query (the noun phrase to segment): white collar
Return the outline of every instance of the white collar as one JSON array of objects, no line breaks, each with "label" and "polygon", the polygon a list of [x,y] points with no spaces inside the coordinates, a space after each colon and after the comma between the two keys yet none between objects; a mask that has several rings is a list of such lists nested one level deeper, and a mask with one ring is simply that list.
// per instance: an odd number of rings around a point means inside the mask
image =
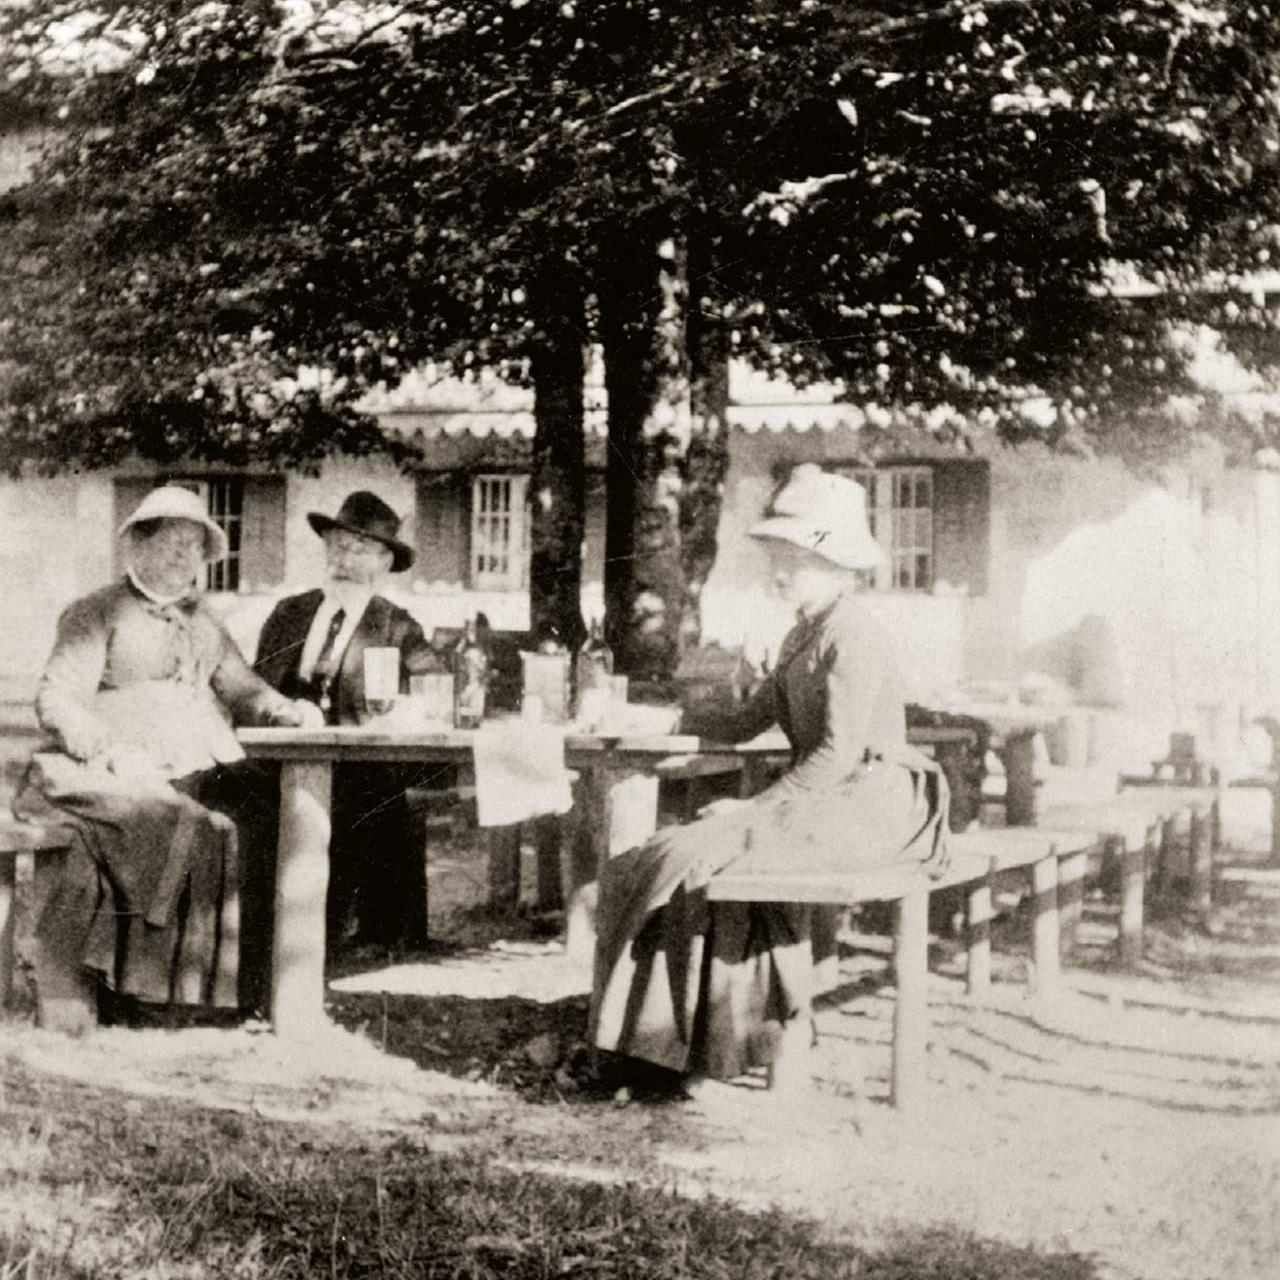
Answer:
[{"label": "white collar", "polygon": [[162,596],[145,585],[140,579],[133,568],[129,567],[126,572],[130,582],[137,591],[147,599],[158,606],[169,606],[190,598],[195,585],[194,580],[192,584],[177,595],[171,596]]},{"label": "white collar", "polygon": [[342,608],[348,616],[362,616],[376,592],[371,586],[345,582],[331,582],[325,582],[323,589],[323,604],[332,606],[334,610]]}]

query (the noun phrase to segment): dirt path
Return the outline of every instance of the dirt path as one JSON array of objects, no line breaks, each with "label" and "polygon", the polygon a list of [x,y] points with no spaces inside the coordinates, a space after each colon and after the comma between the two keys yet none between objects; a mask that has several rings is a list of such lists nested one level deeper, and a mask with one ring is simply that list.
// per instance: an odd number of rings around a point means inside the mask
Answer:
[{"label": "dirt path", "polygon": [[341,1023],[322,1042],[290,1046],[259,1030],[105,1031],[75,1045],[17,1022],[6,1025],[9,1052],[37,1075],[126,1091],[149,1108],[195,1102],[368,1135],[408,1132],[437,1149],[475,1148],[506,1165],[601,1179],[645,1179],[689,1193],[711,1192],[755,1207],[776,1204],[822,1219],[832,1231],[871,1245],[886,1239],[899,1224],[952,1223],[986,1236],[1098,1255],[1101,1274],[1150,1280],[1276,1280],[1280,1261],[1280,984],[1263,943],[1255,943],[1249,976],[1233,975],[1227,940],[1213,963],[1180,978],[1154,963],[1144,977],[1074,971],[1071,989],[1046,1009],[1029,1002],[1011,980],[979,1009],[945,971],[934,979],[929,1100],[916,1114],[901,1116],[886,1105],[892,1004],[876,954],[850,953],[842,965],[842,984],[820,1010],[816,1089],[783,1105],[751,1078],[696,1104],[644,1100],[611,1089],[583,1090],[566,1067],[584,1024],[586,983],[553,944],[514,943],[354,974],[336,982],[331,1011]]}]

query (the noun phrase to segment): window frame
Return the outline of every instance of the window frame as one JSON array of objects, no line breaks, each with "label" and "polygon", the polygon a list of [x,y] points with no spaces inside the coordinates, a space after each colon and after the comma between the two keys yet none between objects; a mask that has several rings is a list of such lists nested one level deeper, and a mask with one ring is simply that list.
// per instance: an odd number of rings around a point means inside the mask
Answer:
[{"label": "window frame", "polygon": [[[937,489],[934,468],[926,464],[904,463],[842,469],[843,473],[860,483],[867,494],[867,516],[872,534],[880,544],[885,555],[885,563],[870,572],[871,584],[876,591],[908,595],[932,594],[936,584],[937,562],[936,534],[937,516]],[[885,515],[888,519],[888,537],[885,533]],[[920,501],[922,490],[926,500]]]},{"label": "window frame", "polygon": [[[468,585],[471,590],[483,592],[515,592],[527,589],[529,581],[530,540],[529,533],[529,476],[524,473],[508,471],[478,471],[470,474],[468,496]],[[505,506],[492,505],[492,493],[500,487],[505,489]],[[481,564],[482,556],[495,562],[489,568]]]}]

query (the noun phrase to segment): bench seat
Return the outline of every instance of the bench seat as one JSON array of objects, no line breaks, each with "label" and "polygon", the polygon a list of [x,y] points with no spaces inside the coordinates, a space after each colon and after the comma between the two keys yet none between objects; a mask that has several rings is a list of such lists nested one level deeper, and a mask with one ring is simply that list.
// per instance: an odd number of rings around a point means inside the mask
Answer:
[{"label": "bench seat", "polygon": [[[32,916],[36,919],[61,875],[65,857],[76,835],[71,827],[30,822],[5,815],[0,817],[0,1010],[7,1006],[12,993],[15,958],[16,906],[16,861],[19,854],[33,857],[33,877]],[[97,1017],[90,986],[78,964],[68,968],[43,940],[37,937],[36,963],[39,1022],[43,1025],[83,1031]]]},{"label": "bench seat", "polygon": [[[993,885],[997,876],[1030,873],[1034,914],[1032,979],[1037,995],[1047,995],[1056,987],[1059,970],[1058,880],[1060,860],[1080,859],[1096,837],[1091,833],[1020,827],[971,829],[951,836],[952,861],[944,875],[931,880],[917,867],[888,867],[838,872],[736,873],[730,868],[713,876],[706,889],[709,901],[816,903],[846,905],[870,902],[895,902],[894,970],[897,987],[893,1033],[892,1100],[899,1109],[913,1105],[923,1089],[928,1020],[927,997],[928,905],[929,894],[955,887],[967,887],[969,939],[968,990],[978,995],[990,985],[990,929]],[[1082,886],[1083,867],[1075,873]]]}]

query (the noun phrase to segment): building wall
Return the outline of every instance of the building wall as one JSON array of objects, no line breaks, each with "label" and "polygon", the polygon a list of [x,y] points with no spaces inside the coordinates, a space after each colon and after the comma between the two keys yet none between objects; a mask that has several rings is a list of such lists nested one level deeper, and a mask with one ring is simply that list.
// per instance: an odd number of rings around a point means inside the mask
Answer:
[{"label": "building wall", "polygon": [[1042,672],[1069,686],[1084,705],[1110,709],[1116,731],[1141,738],[1144,750],[1158,750],[1172,728],[1191,730],[1220,753],[1232,751],[1242,723],[1275,703],[1280,652],[1277,610],[1280,575],[1277,475],[1227,467],[1212,449],[1157,479],[1137,476],[1117,462],[1072,460],[1025,446],[992,459],[991,584],[987,595],[968,601],[964,665],[971,679],[1014,678]]},{"label": "building wall", "polygon": [[[1015,682],[1032,672],[1052,676],[1154,748],[1179,726],[1229,745],[1242,719],[1280,707],[1280,474],[1227,468],[1210,452],[1156,484],[1112,462],[1081,462],[1025,447],[993,455],[988,468],[971,469],[948,500],[939,480],[938,537],[953,549],[937,557],[939,584],[931,595],[872,593],[868,601],[901,637],[912,698],[936,704],[948,701],[966,680]],[[0,482],[0,583],[6,597],[5,643],[0,649],[0,701],[28,700],[53,640],[57,615],[67,602],[113,577],[117,496],[109,475]],[[237,595],[214,598],[241,647],[252,653],[262,621],[279,595],[315,584],[323,573],[322,545],[305,520],[309,510],[334,512],[352,488],[374,488],[405,518],[404,537],[419,548],[419,562],[388,589],[427,628],[456,625],[482,608],[497,628],[524,629],[529,617],[525,592],[482,595],[464,589],[462,575],[436,572],[424,510],[444,513],[466,537],[462,490],[443,508],[421,482],[380,461],[333,461],[317,476],[290,476],[284,486],[284,580]],[[720,527],[720,553],[704,594],[704,638],[747,647],[754,658],[775,652],[790,620],[768,595],[763,553],[747,532],[790,467],[806,460],[834,463],[854,461],[851,439],[836,432],[735,432]],[[595,488],[588,520],[586,614],[601,613],[603,492]],[[989,509],[977,499],[989,484]]]}]

